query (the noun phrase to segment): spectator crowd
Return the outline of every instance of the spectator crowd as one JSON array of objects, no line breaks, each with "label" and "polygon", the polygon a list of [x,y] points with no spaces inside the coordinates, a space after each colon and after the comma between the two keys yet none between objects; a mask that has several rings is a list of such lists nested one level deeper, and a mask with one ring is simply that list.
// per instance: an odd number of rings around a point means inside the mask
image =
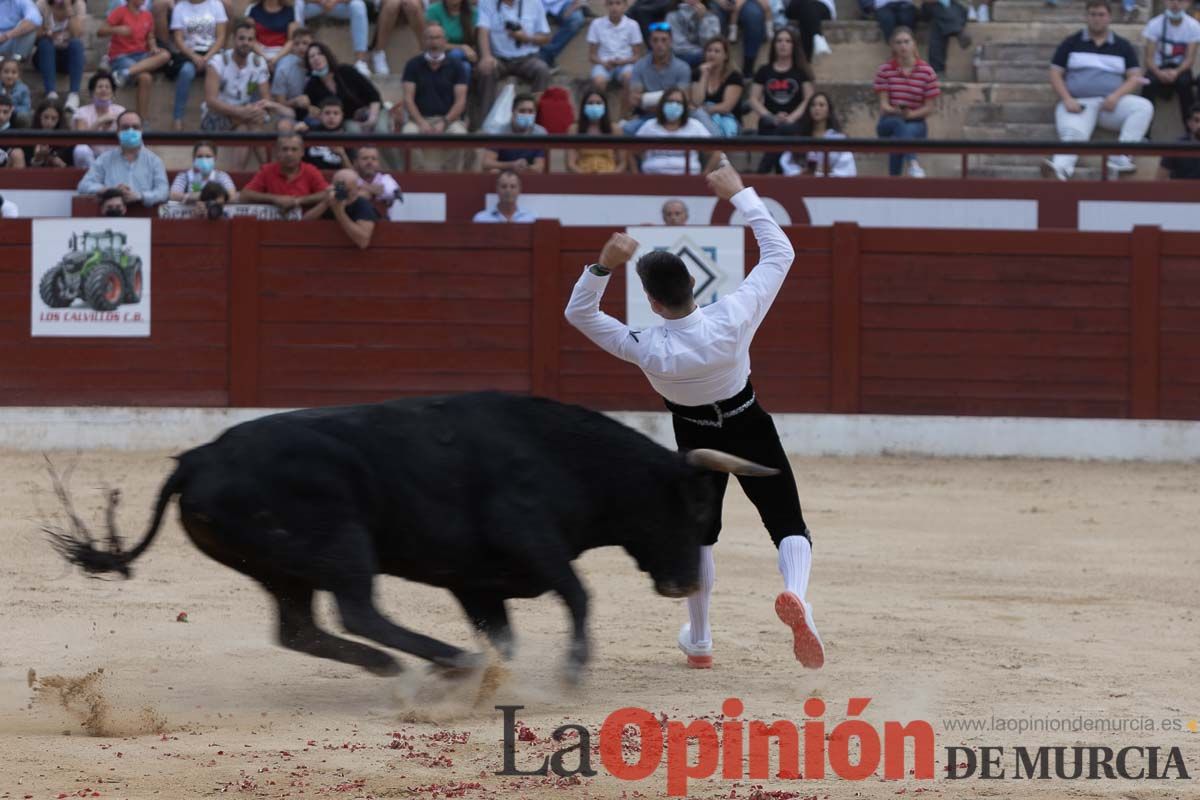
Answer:
[{"label": "spectator crowd", "polygon": [[[523,143],[471,153],[466,148],[434,147],[413,150],[412,167],[450,170],[477,168],[497,175],[499,204],[476,217],[481,221],[520,221],[525,214],[516,203],[521,174],[548,171],[547,150],[536,140],[550,132],[602,137],[618,133],[650,139],[718,139],[753,134],[811,139],[845,138],[833,98],[816,85],[811,60],[832,52],[821,25],[837,16],[833,0],[605,0],[599,15],[583,0],[410,0],[255,0],[237,17],[229,0],[113,0],[95,33],[107,41],[107,52],[83,89],[85,0],[0,0],[0,133],[23,128],[109,132],[115,144],[0,147],[0,168],[78,167],[87,170],[78,190],[123,206],[234,201],[270,203],[285,212],[347,220],[356,242],[368,237],[371,218],[397,199],[397,190],[376,179],[403,164],[391,151],[337,144],[339,133],[464,134],[472,130],[513,135]],[[1107,0],[1086,0],[1086,27],[1064,40],[1053,56],[1048,79],[1059,99],[1053,117],[1062,141],[1086,141],[1097,127],[1116,130],[1122,142],[1146,138],[1157,97],[1175,95],[1190,141],[1198,137],[1193,73],[1200,23],[1186,12],[1187,0],[1163,0],[1165,11],[1145,24],[1142,52],[1110,30],[1111,8]],[[990,3],[965,4],[955,0],[861,0],[862,12],[876,19],[891,53],[875,72],[879,138],[924,139],[938,107],[950,39],[969,48],[968,23],[990,21]],[[195,145],[192,166],[168,185],[161,159],[141,143],[157,74],[175,82],[171,127],[194,132],[273,131],[281,135],[274,156],[240,192],[226,173],[216,169],[216,148],[206,141]],[[687,150],[649,143],[640,153],[596,145],[567,152],[564,168],[577,173],[685,174],[703,171],[726,145]],[[851,152],[798,151],[763,155],[759,172],[846,177],[858,174]],[[403,18],[420,45],[420,52],[401,67],[400,95],[388,103],[375,80],[390,73],[385,47]],[[351,58],[343,63],[307,22],[324,16],[348,21]],[[590,71],[563,77],[556,61],[570,41],[584,34]],[[916,156],[898,152],[889,157],[890,175],[925,176]],[[1074,173],[1075,157],[1061,154],[1045,162],[1046,174],[1066,180]],[[913,30],[918,23],[929,26],[928,61],[920,57]],[[1188,175],[1192,159],[1164,160],[1162,175]],[[42,79],[37,98],[21,77],[28,64]],[[1135,168],[1129,156],[1111,156],[1107,167],[1120,173]],[[198,115],[187,104],[193,81],[204,86]],[[576,81],[576,98],[555,82],[556,75]],[[250,169],[255,150],[243,147],[239,169]],[[65,100],[57,91],[59,73],[67,75]],[[126,87],[133,90],[123,106],[115,98]],[[731,43],[741,41],[740,63]]]}]

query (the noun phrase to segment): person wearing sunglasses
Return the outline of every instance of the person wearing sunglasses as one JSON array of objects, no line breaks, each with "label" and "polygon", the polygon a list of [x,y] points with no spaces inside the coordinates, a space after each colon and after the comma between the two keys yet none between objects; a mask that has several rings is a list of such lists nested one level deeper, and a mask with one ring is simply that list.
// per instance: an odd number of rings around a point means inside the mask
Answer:
[{"label": "person wearing sunglasses", "polygon": [[98,196],[106,189],[114,188],[120,190],[126,206],[139,203],[147,207],[158,205],[166,201],[170,192],[163,161],[142,144],[143,120],[135,111],[125,111],[116,120],[119,148],[107,151],[98,156],[78,185],[78,192],[82,195]]}]

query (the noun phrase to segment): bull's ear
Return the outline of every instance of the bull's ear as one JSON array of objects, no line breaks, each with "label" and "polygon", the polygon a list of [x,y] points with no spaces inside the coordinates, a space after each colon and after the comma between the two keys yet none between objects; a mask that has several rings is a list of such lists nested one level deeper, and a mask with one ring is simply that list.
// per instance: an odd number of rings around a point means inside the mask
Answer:
[{"label": "bull's ear", "polygon": [[743,476],[763,477],[775,475],[779,473],[778,469],[767,467],[733,455],[712,449],[696,449],[688,452],[685,458],[688,464],[696,467]]}]

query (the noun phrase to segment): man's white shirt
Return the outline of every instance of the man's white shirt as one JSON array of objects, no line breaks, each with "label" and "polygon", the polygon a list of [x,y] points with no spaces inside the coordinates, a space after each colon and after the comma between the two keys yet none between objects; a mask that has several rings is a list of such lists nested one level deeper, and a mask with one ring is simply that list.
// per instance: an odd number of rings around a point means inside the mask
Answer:
[{"label": "man's white shirt", "polygon": [[[597,276],[586,268],[575,286],[564,314],[569,322],[602,349],[641,368],[656,391],[670,402],[685,406],[701,406],[728,399],[743,389],[750,375],[749,347],[757,330],[778,293],[794,258],[794,249],[753,188],[745,188],[730,199],[751,226],[760,250],[760,262],[733,293],[678,320],[665,320],[663,324],[637,331],[599,310],[600,301],[611,275]],[[632,273],[627,279],[638,280]]]}]

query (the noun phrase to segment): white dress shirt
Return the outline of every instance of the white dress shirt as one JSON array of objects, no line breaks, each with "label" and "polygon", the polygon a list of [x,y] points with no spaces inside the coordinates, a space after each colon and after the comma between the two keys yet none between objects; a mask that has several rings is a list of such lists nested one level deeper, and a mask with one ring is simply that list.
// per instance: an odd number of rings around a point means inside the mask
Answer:
[{"label": "white dress shirt", "polygon": [[754,335],[778,293],[795,256],[791,244],[752,187],[736,193],[731,201],[751,225],[760,249],[761,261],[733,293],[680,319],[665,320],[663,324],[636,331],[598,309],[610,276],[598,276],[586,269],[577,282],[564,314],[569,322],[602,349],[641,368],[654,389],[667,400],[682,406],[701,406],[731,398],[744,388],[750,375],[749,348]]}]

